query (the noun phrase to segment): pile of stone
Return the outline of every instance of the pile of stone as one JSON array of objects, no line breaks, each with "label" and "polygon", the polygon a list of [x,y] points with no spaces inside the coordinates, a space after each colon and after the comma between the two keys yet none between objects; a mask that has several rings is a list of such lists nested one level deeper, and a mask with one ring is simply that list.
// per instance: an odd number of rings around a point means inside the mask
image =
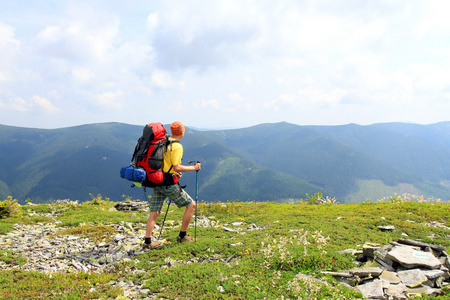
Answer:
[{"label": "pile of stone", "polygon": [[23,266],[2,264],[0,260],[0,270],[5,269],[20,269],[28,271],[34,270],[51,273],[56,272],[68,273],[71,272],[88,272],[90,271],[99,272],[117,262],[134,259],[136,255],[142,254],[142,243],[145,230],[145,224],[138,225],[127,222],[123,222],[123,224],[114,224],[106,225],[114,228],[115,233],[108,242],[101,242],[97,244],[89,239],[74,235],[58,235],[59,230],[67,229],[67,227],[58,227],[53,223],[31,225],[15,224],[13,230],[5,235],[0,235],[0,249],[8,250],[26,257],[27,261]]},{"label": "pile of stone", "polygon": [[450,267],[450,257],[445,251],[445,247],[430,244],[408,239],[400,239],[383,247],[378,244],[366,242],[361,251],[348,249],[341,252],[346,253],[350,252],[354,254],[361,267],[341,272],[323,272],[332,276],[341,282],[356,287],[357,290],[361,292],[366,299],[406,299],[413,296],[418,296],[422,294],[433,295],[438,295],[442,293],[442,288],[449,283],[450,275],[449,271]]},{"label": "pile of stone", "polygon": [[148,211],[149,209],[147,202],[142,201],[138,200],[125,200],[127,201],[120,202],[118,203],[114,206],[116,210],[123,211]]}]

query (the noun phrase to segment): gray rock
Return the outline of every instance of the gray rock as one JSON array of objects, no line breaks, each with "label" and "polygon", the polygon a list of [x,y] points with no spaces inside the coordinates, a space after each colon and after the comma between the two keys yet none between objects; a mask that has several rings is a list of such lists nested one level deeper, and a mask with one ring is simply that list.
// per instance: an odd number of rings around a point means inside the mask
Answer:
[{"label": "gray rock", "polygon": [[369,258],[373,258],[374,256],[375,251],[380,249],[380,244],[373,243],[367,242],[363,245],[363,254],[364,256]]},{"label": "gray rock", "polygon": [[416,246],[424,248],[428,247],[438,252],[440,252],[445,251],[446,247],[442,246],[434,245],[418,241],[407,239],[399,239],[396,241],[402,244]]},{"label": "gray rock", "polygon": [[350,273],[356,276],[361,277],[378,277],[382,274],[383,270],[381,268],[377,267],[368,267],[366,268],[354,268],[350,270]]},{"label": "gray rock", "polygon": [[422,287],[415,288],[411,288],[407,289],[406,294],[407,296],[411,298],[414,297],[420,297],[421,294],[432,295],[438,295],[442,293],[442,291],[438,289],[434,289],[430,287],[426,286],[422,286]]},{"label": "gray rock", "polygon": [[432,253],[428,252],[419,251],[407,246],[402,247],[395,247],[394,249],[387,253],[386,257],[394,261],[400,263],[404,267],[410,269],[419,267],[423,267],[433,269],[440,269],[441,263]]},{"label": "gray rock", "polygon": [[359,250],[354,249],[347,249],[337,252],[340,254],[344,254],[349,253],[353,255],[354,255],[359,252],[357,251]]},{"label": "gray rock", "polygon": [[229,232],[235,232],[235,230],[224,226],[223,225],[222,229]]},{"label": "gray rock", "polygon": [[123,211],[148,211],[149,209],[147,202],[142,201],[138,200],[135,201],[131,200],[127,200],[122,202],[117,203],[114,207],[116,210]]},{"label": "gray rock", "polygon": [[364,298],[371,299],[386,299],[386,298],[383,291],[382,281],[383,280],[377,279],[358,286],[356,288],[363,294]]},{"label": "gray rock", "polygon": [[403,283],[399,282],[398,284],[390,284],[388,288],[386,290],[386,295],[389,297],[396,297],[396,298],[403,294],[407,289],[407,288]]},{"label": "gray rock", "polygon": [[436,279],[436,278],[444,276],[445,272],[441,270],[421,270],[422,273],[429,279]]},{"label": "gray rock", "polygon": [[359,278],[354,276],[347,271],[341,272],[333,272],[323,271],[322,274],[331,276],[336,280],[339,282],[353,287],[362,281]]},{"label": "gray rock", "polygon": [[401,283],[401,281],[397,274],[397,273],[385,270],[386,271],[383,271],[379,278],[387,281],[391,283],[392,284],[397,284]]},{"label": "gray rock", "polygon": [[395,230],[395,226],[390,225],[388,226],[378,226],[378,230],[379,229],[383,231],[391,231]]},{"label": "gray rock", "polygon": [[419,269],[415,269],[411,270],[401,271],[397,273],[402,282],[408,287],[413,288],[417,287],[426,282],[428,279],[423,272]]}]

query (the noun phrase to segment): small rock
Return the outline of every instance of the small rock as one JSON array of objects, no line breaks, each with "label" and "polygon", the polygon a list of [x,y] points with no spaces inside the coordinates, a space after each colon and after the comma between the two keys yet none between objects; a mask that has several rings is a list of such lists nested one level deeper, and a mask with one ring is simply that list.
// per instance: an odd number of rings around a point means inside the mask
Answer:
[{"label": "small rock", "polygon": [[395,230],[395,226],[389,225],[391,226],[378,226],[379,229],[383,231],[391,231]]}]

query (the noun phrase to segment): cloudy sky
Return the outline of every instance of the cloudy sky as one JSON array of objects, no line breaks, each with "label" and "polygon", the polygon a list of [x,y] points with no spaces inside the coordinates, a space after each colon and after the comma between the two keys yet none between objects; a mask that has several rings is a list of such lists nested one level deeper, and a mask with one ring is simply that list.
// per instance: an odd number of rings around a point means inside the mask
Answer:
[{"label": "cloudy sky", "polygon": [[0,4],[0,124],[25,127],[56,128],[99,122],[119,122],[141,125],[156,121],[167,123],[177,120],[198,128],[233,128],[284,121],[301,125],[367,124],[396,121],[426,124],[450,120],[450,1],[416,0],[333,1],[329,0],[226,0],[220,1],[154,0],[2,0]]}]

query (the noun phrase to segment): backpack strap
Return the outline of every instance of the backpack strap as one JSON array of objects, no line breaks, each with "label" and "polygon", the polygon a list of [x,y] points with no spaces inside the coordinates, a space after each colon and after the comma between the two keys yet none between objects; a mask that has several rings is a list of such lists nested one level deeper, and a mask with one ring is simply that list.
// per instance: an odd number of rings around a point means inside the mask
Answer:
[{"label": "backpack strap", "polygon": [[[178,140],[171,140],[167,139],[168,143],[169,142],[166,147],[169,147],[170,145],[170,150],[172,153],[172,144],[175,143],[180,143],[180,141]],[[167,173],[170,173],[173,167],[173,166],[172,164]],[[167,148],[166,149],[167,151]]]},{"label": "backpack strap", "polygon": [[180,143],[180,141],[178,140],[169,140],[168,139],[169,143],[167,146],[168,148],[170,144],[170,151],[172,151],[172,144],[175,143]]}]

